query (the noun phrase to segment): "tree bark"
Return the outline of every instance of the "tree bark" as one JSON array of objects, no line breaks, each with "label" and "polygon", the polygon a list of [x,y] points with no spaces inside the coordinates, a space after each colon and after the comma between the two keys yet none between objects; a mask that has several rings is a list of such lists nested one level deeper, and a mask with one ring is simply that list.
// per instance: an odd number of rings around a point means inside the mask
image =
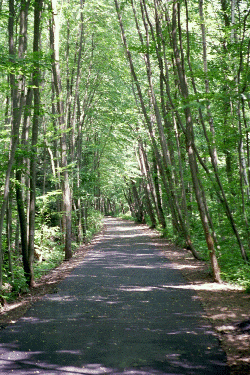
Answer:
[{"label": "tree bark", "polygon": [[[154,180],[152,173],[152,172],[150,168],[146,152],[142,143],[140,140],[139,145],[139,152],[141,153],[142,169],[143,167],[144,174],[148,184],[148,190],[150,191],[152,199],[153,202],[157,213],[158,220],[162,228],[166,228],[166,223],[162,207],[159,188],[159,183],[157,187],[159,195],[157,199],[156,188],[158,181],[157,177],[158,179],[157,165],[156,167],[156,171],[157,175]],[[155,157],[154,160],[155,162]]]},{"label": "tree bark", "polygon": [[68,164],[67,155],[67,147],[66,134],[67,126],[64,115],[64,104],[62,98],[62,88],[60,72],[59,59],[59,26],[57,10],[57,0],[52,0],[51,2],[52,16],[50,28],[50,39],[52,54],[52,69],[57,102],[57,109],[59,117],[60,128],[61,132],[60,144],[61,148],[61,166],[63,171],[62,174],[63,177],[61,182],[62,186],[63,202],[64,209],[65,229],[65,260],[69,260],[72,256],[71,239],[71,211],[72,207],[71,198],[71,192],[69,180]]},{"label": "tree bark", "polygon": [[[152,75],[152,71],[149,50],[150,50],[149,39],[149,26],[155,43],[156,42],[152,26],[147,11],[145,1],[140,0],[142,18],[146,36],[146,44],[144,47],[144,41],[139,25],[136,12],[133,1],[131,0],[134,16],[139,37],[142,47],[146,48],[147,53],[144,53],[144,58],[148,79],[150,94],[150,98],[154,112],[155,120],[157,126],[160,142],[162,153],[163,155],[162,160],[167,179],[167,184],[163,184],[168,192],[169,201],[174,222],[177,229],[185,238],[188,248],[190,248],[195,257],[200,258],[198,254],[195,250],[192,244],[190,235],[184,219],[182,211],[179,204],[179,200],[176,193],[177,189],[175,185],[175,176],[173,172],[174,166],[173,167],[174,162],[173,151],[171,156],[170,150],[172,143],[170,147],[166,139],[162,122],[162,118],[156,98]],[[152,126],[145,117],[147,123],[151,139],[156,151],[157,149],[156,142],[155,142],[152,129]],[[168,122],[165,109],[163,109],[163,113],[164,121],[169,134],[170,126]],[[156,46],[157,57],[159,61],[159,52]],[[125,45],[126,40],[124,35],[123,39]],[[138,91],[139,97],[142,94]],[[122,22],[120,17],[120,19],[120,25]],[[164,104],[162,97],[162,104]]]},{"label": "tree bark", "polygon": [[37,154],[37,146],[38,134],[40,118],[40,75],[39,56],[40,46],[39,48],[40,40],[40,34],[41,32],[40,27],[41,15],[43,0],[37,0],[34,5],[34,28],[33,51],[36,60],[34,63],[33,79],[34,103],[34,107],[32,129],[31,153],[30,164],[30,181],[29,224],[29,228],[28,255],[29,261],[30,273],[28,281],[30,287],[34,286],[34,278],[33,269],[35,238],[35,216],[36,194],[36,176]]},{"label": "tree bark", "polygon": [[11,244],[12,236],[12,209],[11,204],[12,198],[10,194],[7,205],[6,222],[6,226],[7,244],[7,252],[8,256],[9,274],[10,272],[12,283],[14,280],[14,278],[12,260]]},{"label": "tree bark", "polygon": [[[25,82],[25,78],[21,76],[17,78],[14,73],[11,73],[9,78],[11,91],[12,111],[12,127],[10,151],[8,164],[6,173],[3,196],[3,201],[0,213],[0,290],[2,287],[2,236],[5,212],[10,190],[10,180],[15,157],[16,150],[18,145],[19,137],[19,131],[22,111],[24,103]],[[16,54],[14,32],[14,27],[15,11],[14,0],[9,0],[9,19],[8,23],[9,41],[9,50],[10,62],[13,63]],[[20,22],[20,32],[18,52],[18,57],[22,59],[26,47],[24,34],[26,33],[25,27],[26,27],[25,11],[26,5],[29,6],[29,1],[23,0],[21,5]]]},{"label": "tree bark", "polygon": [[[214,176],[219,188],[215,187],[216,193],[225,210],[226,215],[238,242],[241,253],[243,260],[248,261],[248,258],[241,239],[231,210],[222,184],[218,169],[217,154],[214,141],[214,135],[213,120],[212,115],[210,111],[210,107],[208,107],[208,114],[210,126],[210,130],[212,135],[212,142],[207,132],[202,112],[199,106],[199,116],[204,134],[208,149],[212,165],[214,172]],[[203,51],[204,71],[207,75],[206,41],[205,34],[205,29],[203,15],[202,0],[200,0],[200,13],[202,29]],[[231,159],[230,152],[226,151],[226,168],[228,175],[229,182],[233,183],[232,182]],[[187,39],[188,47],[188,52],[187,59],[190,72],[192,73],[192,68],[190,60],[189,51],[189,38]],[[208,78],[206,78],[205,85],[207,94],[209,91],[209,83]],[[195,94],[197,93],[196,85],[192,74],[192,83]],[[199,162],[209,175],[207,168],[204,168],[204,164],[199,157]],[[186,5],[187,21],[188,23],[188,13],[187,2]],[[198,152],[195,147],[195,152],[198,157]],[[188,34],[188,26],[187,24],[187,36]],[[199,102],[198,98],[197,100],[198,104]]]},{"label": "tree bark", "polygon": [[185,74],[184,65],[181,60],[177,42],[177,17],[178,1],[174,0],[173,4],[172,25],[172,32],[173,48],[176,65],[178,74],[180,89],[181,93],[187,104],[184,109],[185,116],[186,120],[186,146],[187,150],[190,169],[197,203],[207,245],[212,267],[214,281],[220,283],[221,281],[220,270],[215,251],[214,243],[209,227],[208,222],[208,218],[206,212],[205,205],[203,201],[204,197],[202,193],[200,188],[201,184],[199,180],[198,173],[198,167],[194,149],[193,147],[194,141],[194,136],[192,114],[190,108],[188,104],[189,99],[189,95],[187,82]]},{"label": "tree bark", "polygon": [[131,179],[130,183],[133,199],[134,208],[134,212],[136,217],[136,221],[139,223],[143,223],[145,222],[144,217],[144,212],[142,202],[137,189],[135,182],[132,180]]},{"label": "tree bark", "polygon": [[150,218],[152,228],[155,228],[157,224],[153,207],[150,196],[150,190],[149,185],[147,181],[147,172],[146,172],[144,163],[142,155],[141,150],[142,145],[139,144],[138,151],[137,156],[138,154],[138,163],[141,171],[142,177],[142,182],[144,193],[144,199],[146,210]]}]

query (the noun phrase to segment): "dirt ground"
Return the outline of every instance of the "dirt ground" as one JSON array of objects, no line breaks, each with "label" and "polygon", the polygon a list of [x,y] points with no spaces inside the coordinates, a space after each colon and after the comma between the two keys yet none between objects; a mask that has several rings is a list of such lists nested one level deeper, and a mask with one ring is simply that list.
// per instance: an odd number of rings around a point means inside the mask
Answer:
[{"label": "dirt ground", "polygon": [[[205,314],[209,319],[214,328],[220,342],[227,355],[228,361],[232,375],[250,375],[250,320],[248,324],[237,325],[250,319],[250,295],[245,293],[243,289],[227,284],[220,284],[213,283],[208,266],[202,262],[195,260],[187,250],[179,248],[158,236],[157,232],[150,230],[146,226],[142,226],[152,242],[154,242],[162,252],[172,263],[174,268],[179,269],[187,280],[186,288],[195,290],[205,310]],[[34,302],[40,299],[43,295],[54,292],[57,284],[67,276],[74,268],[78,266],[94,245],[102,239],[102,233],[95,237],[90,245],[80,247],[71,260],[63,263],[55,269],[51,271],[36,282],[36,286],[31,289],[29,293],[22,295],[13,303],[6,304],[1,308],[0,317],[0,329],[4,329],[5,325],[15,323],[27,310]]]},{"label": "dirt ground", "polygon": [[228,283],[219,284],[212,282],[212,278],[209,271],[209,267],[203,262],[195,260],[189,251],[179,248],[165,240],[158,237],[153,236],[154,241],[164,254],[172,263],[174,268],[179,269],[188,282],[186,288],[195,290],[204,308],[206,317],[208,317],[226,354],[231,375],[250,375],[250,294],[246,294],[243,288],[228,284]]}]

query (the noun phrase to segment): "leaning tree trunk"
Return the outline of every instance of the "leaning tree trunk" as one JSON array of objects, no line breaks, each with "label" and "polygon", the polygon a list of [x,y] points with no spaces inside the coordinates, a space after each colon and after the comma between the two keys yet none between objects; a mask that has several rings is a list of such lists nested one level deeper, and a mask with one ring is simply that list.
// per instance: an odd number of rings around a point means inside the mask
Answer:
[{"label": "leaning tree trunk", "polygon": [[139,223],[144,223],[144,214],[143,205],[139,194],[136,186],[135,182],[131,179],[130,183],[132,195],[133,196],[134,210],[136,217],[136,221]]},{"label": "leaning tree trunk", "polygon": [[[173,158],[170,151],[172,144],[170,147],[166,139],[162,122],[162,118],[156,98],[153,79],[150,56],[150,40],[149,27],[153,36],[153,32],[151,23],[147,13],[145,1],[140,0],[142,17],[144,27],[146,36],[146,46],[142,35],[133,1],[131,0],[134,16],[139,37],[143,48],[146,52],[144,58],[147,74],[149,86],[151,103],[153,108],[162,152],[163,174],[161,171],[162,177],[166,173],[167,180],[164,185],[168,193],[169,207],[170,205],[174,224],[180,234],[184,236],[187,245],[191,250],[193,254],[196,258],[200,259],[200,255],[196,252],[192,243],[190,235],[180,206],[178,197],[176,193],[175,176],[172,172],[173,166],[172,164]],[[121,28],[123,40],[125,46],[127,50],[127,55],[130,63],[132,76],[134,77],[138,89],[139,84],[135,74],[131,56],[128,49],[118,5],[116,0],[115,1]],[[141,103],[143,105],[142,109],[146,122],[155,152],[158,153],[156,143],[154,137],[151,123],[147,116],[140,89],[138,93]],[[169,129],[169,125],[166,118],[165,123]],[[160,158],[156,155],[157,161]],[[156,47],[157,56],[159,51],[158,51]],[[163,114],[165,118],[165,113],[163,113]]]},{"label": "leaning tree trunk", "polygon": [[183,61],[181,61],[180,55],[177,43],[177,22],[176,24],[178,2],[175,0],[173,3],[172,33],[173,47],[174,54],[177,70],[181,94],[185,100],[187,104],[184,110],[186,121],[186,145],[188,156],[189,163],[192,179],[194,190],[199,211],[202,224],[212,266],[214,281],[221,282],[220,271],[215,251],[214,242],[210,230],[208,223],[208,218],[206,213],[204,198],[201,191],[201,184],[199,180],[198,173],[198,167],[194,147],[194,136],[192,115],[191,110],[188,104],[189,96],[188,88],[185,73]]},{"label": "leaning tree trunk", "polygon": [[155,228],[157,224],[155,216],[154,207],[156,207],[154,196],[152,195],[152,191],[150,188],[148,181],[148,177],[147,172],[145,166],[145,159],[143,158],[142,151],[142,143],[140,140],[138,143],[138,154],[137,152],[138,158],[138,163],[141,171],[142,177],[142,184],[144,192],[144,200],[146,209],[151,221],[151,228]]},{"label": "leaning tree trunk", "polygon": [[52,18],[50,28],[50,41],[52,53],[52,70],[57,102],[57,109],[59,117],[59,121],[61,133],[60,143],[61,149],[61,166],[63,171],[62,174],[62,187],[64,219],[65,219],[65,260],[69,260],[72,256],[71,239],[71,192],[70,188],[68,167],[67,154],[67,146],[66,133],[67,127],[64,114],[64,104],[62,100],[62,89],[60,72],[59,59],[59,22],[56,7],[57,0],[51,0]]},{"label": "leaning tree trunk", "polygon": [[152,124],[145,105],[143,96],[140,84],[138,80],[134,65],[127,41],[121,16],[120,9],[119,5],[117,0],[114,0],[115,2],[119,23],[120,24],[122,40],[125,48],[127,57],[129,64],[133,80],[136,87],[142,113],[144,117],[145,121],[150,137],[156,158],[163,181],[164,187],[165,187],[168,200],[168,205],[171,211],[173,227],[176,232],[181,232],[180,224],[178,218],[171,195],[171,193],[165,173],[165,169],[163,164],[162,159],[157,146],[156,140],[154,136]]},{"label": "leaning tree trunk", "polygon": [[[222,184],[218,169],[217,154],[214,137],[215,133],[213,122],[213,118],[210,111],[210,107],[208,104],[208,115],[210,128],[210,132],[212,135],[212,143],[207,131],[202,112],[199,105],[199,114],[200,120],[204,134],[208,149],[212,165],[214,172],[214,176],[218,186],[219,190],[215,187],[216,193],[219,199],[222,204],[230,224],[238,242],[241,253],[243,260],[247,262],[248,258],[242,241],[234,219],[232,211],[229,206],[228,200]],[[201,0],[199,2],[202,33],[203,49],[203,58],[204,72],[206,77],[205,81],[205,85],[206,93],[209,93],[209,81],[207,75],[207,63],[206,38],[204,21],[203,14],[203,1]],[[228,176],[229,184],[232,185],[231,157],[229,152],[226,149],[226,167]],[[192,73],[192,68],[190,60],[189,49],[189,38],[187,37],[188,50],[187,57],[189,69],[191,73]],[[192,82],[193,88],[195,93],[197,93],[196,85],[192,74],[192,76]],[[208,174],[208,169],[204,167],[204,163],[199,156],[199,162]],[[187,24],[187,36],[188,34],[188,13],[187,4],[186,2]],[[198,104],[200,99],[197,99]],[[195,151],[197,155],[197,150],[195,150]]]},{"label": "leaning tree trunk", "polygon": [[[159,190],[159,186],[158,184],[158,189],[159,195],[157,199],[156,187],[154,183],[156,180],[158,176],[154,180],[152,174],[153,174],[150,168],[146,152],[143,145],[142,141],[140,141],[139,144],[139,152],[141,159],[142,169],[143,173],[145,176],[148,186],[148,190],[150,191],[153,203],[156,210],[157,215],[159,223],[161,224],[162,228],[166,228],[166,223],[161,203],[161,199]],[[156,166],[156,170],[157,172],[157,168]]]}]

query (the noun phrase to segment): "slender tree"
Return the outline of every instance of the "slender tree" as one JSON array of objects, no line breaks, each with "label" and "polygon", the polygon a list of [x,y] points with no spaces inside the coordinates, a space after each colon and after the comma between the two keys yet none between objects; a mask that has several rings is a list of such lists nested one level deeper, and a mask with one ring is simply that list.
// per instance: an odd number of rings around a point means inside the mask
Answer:
[{"label": "slender tree", "polygon": [[33,43],[34,69],[33,73],[34,101],[34,110],[33,114],[31,150],[32,156],[30,162],[30,194],[29,227],[29,232],[28,253],[30,270],[31,270],[30,276],[28,281],[30,286],[34,286],[33,263],[34,258],[35,234],[35,217],[36,195],[36,177],[37,155],[37,146],[40,116],[40,70],[39,63],[40,41],[40,32],[41,16],[43,1],[41,0],[37,0],[34,5],[34,39]]},{"label": "slender tree", "polygon": [[52,17],[50,27],[50,42],[52,53],[52,70],[55,90],[57,102],[57,110],[59,117],[59,122],[61,133],[60,141],[61,153],[61,161],[62,173],[63,177],[61,182],[62,186],[63,200],[63,207],[65,222],[65,259],[68,260],[72,257],[71,238],[71,210],[72,206],[71,197],[71,192],[69,180],[68,164],[67,155],[67,146],[66,135],[67,125],[65,120],[64,109],[64,103],[62,97],[62,87],[60,70],[59,59],[59,48],[60,44],[59,39],[59,17],[57,7],[57,0],[51,0]]}]

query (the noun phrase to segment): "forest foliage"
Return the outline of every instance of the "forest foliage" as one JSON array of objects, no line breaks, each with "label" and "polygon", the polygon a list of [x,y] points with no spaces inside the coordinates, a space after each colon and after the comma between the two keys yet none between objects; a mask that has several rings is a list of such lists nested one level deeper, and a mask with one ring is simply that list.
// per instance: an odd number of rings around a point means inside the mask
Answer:
[{"label": "forest foliage", "polygon": [[17,293],[34,284],[34,279],[63,259],[70,259],[76,247],[90,240],[94,233],[99,230],[102,215],[128,216],[140,223],[147,223],[172,241],[192,252],[194,257],[209,262],[214,281],[232,281],[250,288],[249,260],[250,238],[249,234],[250,192],[250,94],[249,90],[250,10],[246,1],[236,0],[125,0],[0,0],[0,143],[0,203],[1,209],[0,232],[0,282],[3,296],[11,288]]}]

